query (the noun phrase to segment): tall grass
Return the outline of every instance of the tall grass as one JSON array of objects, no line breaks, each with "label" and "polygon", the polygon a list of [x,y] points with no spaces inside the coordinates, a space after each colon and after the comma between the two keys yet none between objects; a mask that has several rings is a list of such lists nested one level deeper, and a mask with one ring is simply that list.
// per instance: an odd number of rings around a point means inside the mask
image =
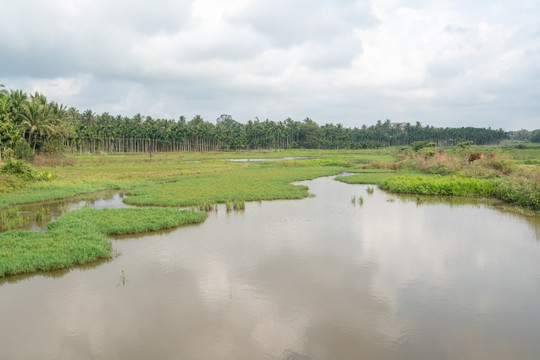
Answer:
[{"label": "tall grass", "polygon": [[462,196],[471,195],[489,195],[494,187],[490,181],[483,179],[467,178],[456,176],[416,176],[408,177],[396,176],[383,182],[380,187],[391,192],[404,193],[444,195]]},{"label": "tall grass", "polygon": [[0,231],[7,230],[11,230],[22,226],[24,222],[24,219],[18,207],[12,207],[10,208],[0,209]]},{"label": "tall grass", "polygon": [[486,179],[476,178],[469,178],[457,176],[418,176],[414,177],[396,177],[388,179],[379,186],[384,189],[392,192],[437,195],[469,196],[474,195],[493,197],[508,203],[524,207],[529,208],[535,211],[540,211],[540,188],[539,183],[522,178],[515,178],[511,177],[503,178],[490,178]]}]

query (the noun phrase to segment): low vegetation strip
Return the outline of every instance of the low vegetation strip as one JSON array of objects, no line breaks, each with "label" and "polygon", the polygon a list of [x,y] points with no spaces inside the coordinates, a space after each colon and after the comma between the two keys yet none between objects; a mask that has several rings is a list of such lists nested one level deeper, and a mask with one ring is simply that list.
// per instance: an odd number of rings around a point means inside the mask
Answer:
[{"label": "low vegetation strip", "polygon": [[399,176],[390,178],[381,183],[381,188],[392,192],[421,194],[432,195],[451,195],[456,196],[479,195],[488,195],[492,192],[493,185],[489,180],[483,179],[468,178],[457,176],[416,176],[408,177]]},{"label": "low vegetation strip", "polygon": [[540,186],[536,183],[525,179],[515,178],[494,178],[488,179],[461,177],[462,176],[413,176],[409,177],[399,176],[395,176],[384,181],[379,185],[382,189],[398,193],[407,193],[433,195],[472,196],[476,195],[493,197],[511,204],[517,205],[537,211],[540,211]]},{"label": "low vegetation strip", "polygon": [[140,205],[175,206],[196,206],[203,203],[223,203],[236,200],[252,201],[263,200],[290,199],[300,199],[308,196],[307,186],[292,186],[291,182],[311,179],[322,176],[334,175],[342,171],[343,167],[331,166],[274,166],[262,163],[258,163],[240,168],[235,168],[225,172],[182,178],[178,181],[137,188],[129,192],[124,201],[129,204]]},{"label": "low vegetation strip", "polygon": [[42,232],[36,232],[19,230],[0,233],[0,277],[17,274],[58,269],[73,265],[86,263],[111,256],[112,252],[112,246],[106,235],[128,234],[169,228],[185,224],[202,222],[206,217],[206,213],[170,208],[131,208],[127,209],[81,209],[66,214],[55,221],[48,224],[48,231]]}]

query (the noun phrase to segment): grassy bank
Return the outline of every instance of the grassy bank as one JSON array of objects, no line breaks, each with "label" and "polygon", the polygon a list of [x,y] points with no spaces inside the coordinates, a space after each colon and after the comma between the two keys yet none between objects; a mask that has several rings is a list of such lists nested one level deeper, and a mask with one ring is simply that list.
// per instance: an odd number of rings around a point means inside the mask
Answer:
[{"label": "grassy bank", "polygon": [[[209,179],[216,175],[216,182],[221,181],[219,176],[224,174],[234,178],[237,171],[238,176],[244,176],[247,172],[243,171],[247,166],[256,171],[262,168],[271,168],[276,175],[267,175],[268,180],[277,182],[302,180],[332,174],[341,169],[359,164],[365,164],[376,161],[393,161],[395,158],[390,150],[363,150],[357,151],[347,150],[333,151],[311,150],[289,150],[279,151],[208,152],[204,153],[166,153],[152,154],[152,158],[147,154],[130,154],[69,156],[65,159],[56,159],[38,158],[35,168],[37,172],[52,172],[57,177],[51,181],[25,183],[14,177],[8,177],[13,184],[0,189],[0,208],[23,203],[65,198],[77,195],[112,189],[126,190],[130,189],[142,196],[147,195],[147,200],[151,191],[140,190],[145,187],[177,182],[192,179]],[[297,190],[292,186],[279,186],[281,190],[270,190],[248,196],[246,191],[240,190],[242,199],[273,199],[279,197],[279,193],[283,193],[283,198],[298,198]],[[227,161],[227,159],[275,159],[285,157],[301,157],[316,158],[309,160],[291,160],[282,162],[277,167],[275,162],[254,162],[244,163]],[[233,195],[217,191],[215,196],[206,192],[213,193],[212,186],[207,186],[205,193],[204,198],[216,202]],[[173,203],[195,204],[199,201],[193,200]],[[260,183],[256,178],[250,177],[254,181]],[[280,179],[279,173],[286,174]],[[302,197],[308,193],[304,189]],[[155,190],[157,194],[162,190]],[[333,166],[333,171],[328,169]]]},{"label": "grassy bank", "polygon": [[112,252],[111,242],[107,239],[106,235],[126,234],[143,232],[169,228],[185,224],[201,222],[207,217],[205,213],[169,208],[132,208],[128,209],[82,209],[71,212],[48,224],[48,232],[38,232],[18,230],[0,233],[0,277],[10,275],[63,268],[71,265],[82,264],[111,256]]}]

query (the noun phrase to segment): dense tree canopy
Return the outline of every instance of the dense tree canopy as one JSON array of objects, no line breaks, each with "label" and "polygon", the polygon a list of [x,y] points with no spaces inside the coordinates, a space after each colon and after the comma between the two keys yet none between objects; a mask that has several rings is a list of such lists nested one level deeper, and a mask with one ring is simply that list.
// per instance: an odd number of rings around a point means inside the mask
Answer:
[{"label": "dense tree canopy", "polygon": [[8,91],[0,86],[0,152],[4,154],[20,152],[18,148],[32,152],[49,150],[52,144],[78,152],[92,152],[99,151],[116,152],[139,151],[187,151],[291,148],[351,149],[403,145],[425,140],[432,141],[439,145],[449,145],[464,141],[471,141],[476,144],[495,144],[514,135],[501,130],[469,127],[455,128],[437,128],[416,123],[393,123],[389,120],[379,121],[374,125],[351,128],[346,128],[339,124],[326,124],[321,126],[308,117],[301,122],[288,118],[282,121],[261,120],[257,118],[241,123],[226,114],[222,115],[215,122],[208,122],[198,115],[187,121],[183,115],[177,120],[154,118],[137,114],[132,117],[114,116],[106,112],[99,115],[90,110],[82,112],[47,100],[41,93],[29,95],[20,90]]}]

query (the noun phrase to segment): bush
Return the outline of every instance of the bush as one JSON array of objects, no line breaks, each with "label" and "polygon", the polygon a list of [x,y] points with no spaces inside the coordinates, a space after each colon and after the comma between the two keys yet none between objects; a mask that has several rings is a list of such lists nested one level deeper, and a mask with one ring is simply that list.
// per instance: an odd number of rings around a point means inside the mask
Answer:
[{"label": "bush", "polygon": [[62,139],[56,138],[52,138],[45,142],[44,143],[42,147],[40,148],[40,152],[45,154],[54,155],[65,154],[67,150],[67,148],[63,143]]},{"label": "bush", "polygon": [[0,168],[3,173],[12,174],[17,176],[25,180],[32,180],[34,177],[33,171],[29,165],[25,161],[9,158],[8,158],[4,164]]},{"label": "bush", "polygon": [[412,143],[411,145],[414,151],[417,152],[424,148],[433,147],[435,147],[435,144],[436,143],[425,140],[427,141],[417,141]]},{"label": "bush", "polygon": [[0,167],[0,171],[4,174],[9,174],[14,175],[19,178],[26,181],[48,181],[56,179],[56,175],[46,170],[39,173],[37,173],[31,168],[29,164],[21,160],[16,159],[8,158],[4,164]]},{"label": "bush", "polygon": [[506,175],[510,174],[516,170],[517,169],[517,165],[512,161],[503,159],[494,159],[486,162],[485,165],[486,167],[494,169],[499,171]]}]

